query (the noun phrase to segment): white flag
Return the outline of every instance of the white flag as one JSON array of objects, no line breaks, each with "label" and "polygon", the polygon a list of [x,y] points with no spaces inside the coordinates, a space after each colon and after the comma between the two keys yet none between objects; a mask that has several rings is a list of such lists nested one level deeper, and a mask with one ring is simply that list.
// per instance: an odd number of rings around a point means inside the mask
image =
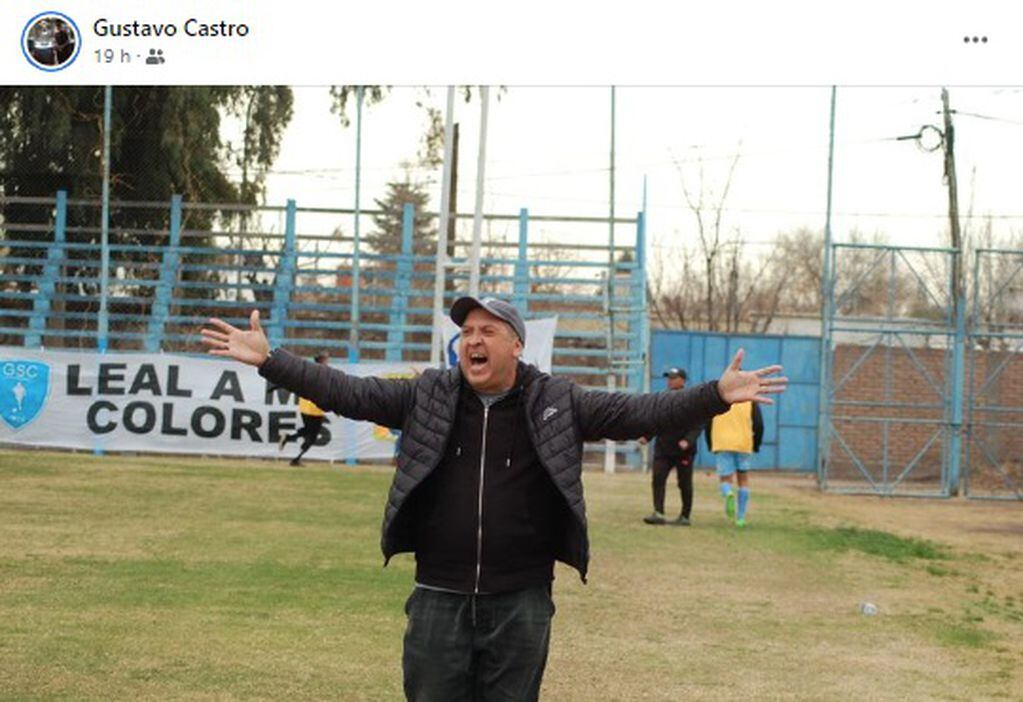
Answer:
[{"label": "white flag", "polygon": [[[525,321],[527,341],[525,345],[521,360],[534,365],[544,372],[551,373],[554,341],[558,317],[553,317]],[[458,364],[458,346],[460,338],[460,328],[449,318],[445,318],[442,333],[445,351],[443,355],[445,367],[450,368]]]}]

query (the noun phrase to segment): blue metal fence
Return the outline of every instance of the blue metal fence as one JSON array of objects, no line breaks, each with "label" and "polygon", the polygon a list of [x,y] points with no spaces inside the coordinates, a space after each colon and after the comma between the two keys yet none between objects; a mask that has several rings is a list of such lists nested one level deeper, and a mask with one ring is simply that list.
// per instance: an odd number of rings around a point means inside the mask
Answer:
[{"label": "blue metal fence", "polygon": [[974,254],[972,300],[966,337],[969,367],[965,464],[963,487],[967,496],[978,499],[1023,499],[1023,250],[978,249]]},{"label": "blue metal fence", "polygon": [[954,272],[959,251],[936,247],[906,247],[838,242],[831,247],[831,265],[825,282],[823,404],[821,408],[819,479],[823,488],[841,492],[889,495],[950,496],[958,489],[963,399],[963,303],[955,294]]},{"label": "blue metal fence", "polygon": [[[414,210],[410,204],[404,210],[400,253],[384,254],[360,250],[359,295],[353,295],[353,239],[342,234],[354,217],[371,218],[381,212],[299,207],[293,199],[281,208],[184,202],[178,195],[165,203],[111,202],[109,339],[98,322],[100,286],[99,202],[70,201],[61,191],[52,198],[0,198],[0,213],[32,211],[34,219],[8,217],[0,222],[0,343],[34,346],[189,352],[198,351],[198,329],[211,314],[244,325],[252,308],[260,309],[270,341],[302,353],[321,349],[349,359],[426,360],[429,356],[436,257],[414,252]],[[589,387],[605,388],[608,375],[615,375],[617,388],[634,391],[643,389],[647,339],[645,235],[643,215],[614,220],[622,228],[632,228],[634,238],[619,236],[617,245],[576,242],[606,239],[607,218],[532,216],[525,208],[515,215],[483,215],[487,228],[504,232],[485,241],[480,292],[512,298],[528,318],[559,316],[552,369]],[[471,215],[458,215],[444,307],[464,291],[468,281],[467,258],[470,242],[464,231]],[[125,223],[142,209],[153,226],[138,228]]]},{"label": "blue metal fence", "polygon": [[[703,332],[653,330],[651,341],[651,390],[663,390],[666,386],[662,373],[667,367],[678,366],[686,369],[690,383],[698,383],[717,378],[739,348],[745,349],[744,367],[753,368],[781,362],[790,381],[788,391],[773,405],[761,407],[766,431],[760,452],[753,457],[754,469],[775,468],[811,472],[817,468],[817,424],[818,412],[820,340],[815,337],[763,335],[731,335]],[[696,466],[705,467],[713,465],[713,458],[706,449],[705,440],[702,436]]]}]

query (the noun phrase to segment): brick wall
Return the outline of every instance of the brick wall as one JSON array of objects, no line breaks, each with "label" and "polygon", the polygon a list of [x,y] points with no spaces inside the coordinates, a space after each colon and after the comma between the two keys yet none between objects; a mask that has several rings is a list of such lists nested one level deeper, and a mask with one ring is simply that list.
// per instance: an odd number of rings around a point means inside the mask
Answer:
[{"label": "brick wall", "polygon": [[[902,485],[907,489],[938,489],[947,437],[943,396],[953,361],[949,349],[915,348],[911,352],[901,345],[872,347],[839,344],[834,351],[833,383],[837,385],[833,421],[838,437],[833,437],[829,475],[832,480],[862,482],[866,479],[842,445],[843,441],[875,481],[893,482],[906,466],[922,452]],[[969,452],[973,470],[971,486],[975,491],[1023,489],[1023,354],[980,350],[974,353],[972,386],[977,398],[972,430],[965,435],[964,452]],[[986,378],[1004,363],[996,379],[983,388]],[[888,476],[883,475],[884,454],[888,453]],[[982,443],[990,452],[990,459],[984,458]],[[970,384],[970,358],[965,369]],[[964,423],[970,419],[964,402]],[[1000,473],[1008,473],[1008,486]],[[888,422],[870,421],[882,418]]]}]

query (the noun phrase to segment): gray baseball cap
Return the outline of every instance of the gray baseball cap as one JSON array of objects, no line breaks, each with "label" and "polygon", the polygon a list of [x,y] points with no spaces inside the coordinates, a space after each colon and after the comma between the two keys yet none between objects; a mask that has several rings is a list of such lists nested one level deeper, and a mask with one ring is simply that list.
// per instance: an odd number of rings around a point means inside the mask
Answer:
[{"label": "gray baseball cap", "polygon": [[450,309],[450,317],[454,323],[461,327],[469,313],[474,309],[482,308],[507,323],[518,336],[522,343],[525,344],[526,338],[525,324],[518,310],[511,303],[492,297],[487,297],[479,299],[471,296],[463,296],[455,301]]}]

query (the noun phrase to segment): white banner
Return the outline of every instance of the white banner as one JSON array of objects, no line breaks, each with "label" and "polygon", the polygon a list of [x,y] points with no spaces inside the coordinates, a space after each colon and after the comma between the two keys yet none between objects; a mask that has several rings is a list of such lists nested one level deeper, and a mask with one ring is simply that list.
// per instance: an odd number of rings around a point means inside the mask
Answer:
[{"label": "white banner", "polygon": [[[255,369],[236,362],[213,358],[162,354],[43,351],[0,346],[0,443],[105,451],[125,451],[237,455],[264,457],[277,456],[280,437],[302,427],[296,396],[283,389],[272,390]],[[367,422],[354,422],[329,413],[319,440],[305,456],[312,459],[389,459],[394,453],[396,433]],[[428,363],[368,363],[331,365],[354,376],[411,377],[425,369]],[[289,442],[284,456],[297,455],[300,441]]]},{"label": "white banner", "polygon": [[[534,365],[544,372],[551,373],[554,339],[558,318],[554,316],[548,318],[525,320],[527,342],[520,360]],[[460,337],[460,328],[449,318],[445,316],[442,333],[445,352],[444,357],[445,366],[449,368],[458,364],[458,344]]]}]

